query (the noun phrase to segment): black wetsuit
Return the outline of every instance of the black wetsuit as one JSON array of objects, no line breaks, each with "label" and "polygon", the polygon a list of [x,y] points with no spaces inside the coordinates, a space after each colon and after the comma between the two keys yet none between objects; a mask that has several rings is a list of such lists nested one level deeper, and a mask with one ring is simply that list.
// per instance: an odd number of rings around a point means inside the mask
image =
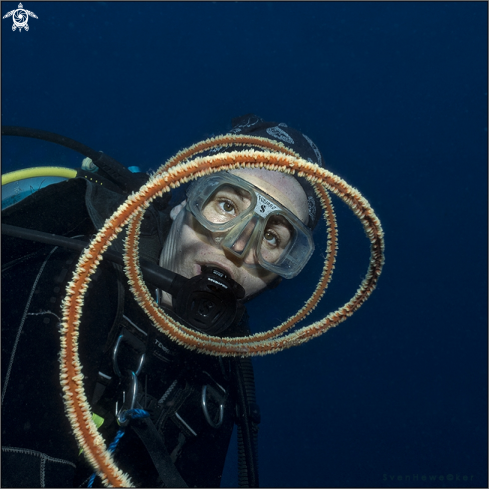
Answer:
[{"label": "black wetsuit", "polygon": [[[139,377],[139,394],[136,405],[151,413],[152,426],[160,433],[168,454],[188,487],[219,486],[229,441],[236,418],[236,406],[239,396],[236,389],[234,361],[198,354],[178,346],[156,330],[134,299],[120,266],[104,259],[92,280],[84,303],[79,343],[85,390],[94,411],[105,419],[100,430],[109,445],[119,428],[115,420],[115,401],[121,399],[121,387],[112,366],[112,353],[117,339],[122,332],[128,340],[122,343],[118,356],[119,368],[133,370],[144,350],[145,360]],[[64,248],[3,236],[2,243],[2,487],[85,487],[92,471],[81,455],[65,413],[59,380],[60,307],[66,285],[73,273],[79,254]],[[79,178],[44,188],[1,213],[3,223],[81,239],[93,236],[125,197]],[[169,485],[168,481],[162,481],[141,438],[133,426],[145,429],[144,422],[135,420],[129,424],[115,452],[115,460],[137,486],[154,487]],[[146,212],[141,235],[141,255],[156,264],[170,226],[169,208],[161,201]],[[233,334],[247,334],[247,327],[241,323]],[[112,248],[122,252],[122,241],[119,237]],[[221,403],[224,407],[222,422],[218,428]],[[202,401],[203,392],[206,400],[204,409]],[[101,484],[97,477],[94,486]]]}]

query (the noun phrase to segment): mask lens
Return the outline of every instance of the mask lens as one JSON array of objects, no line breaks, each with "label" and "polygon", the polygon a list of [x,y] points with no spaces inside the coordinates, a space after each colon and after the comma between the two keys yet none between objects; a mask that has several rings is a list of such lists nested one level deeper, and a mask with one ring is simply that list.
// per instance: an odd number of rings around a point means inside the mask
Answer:
[{"label": "mask lens", "polygon": [[260,252],[263,259],[267,262],[273,264],[277,264],[281,262],[288,251],[292,242],[294,241],[295,231],[291,223],[282,215],[275,214],[270,216],[267,220],[263,234],[260,247]]},{"label": "mask lens", "polygon": [[195,182],[187,192],[187,208],[204,228],[208,231],[212,243],[242,259],[245,265],[251,267],[260,266],[285,278],[292,278],[300,272],[309,259],[314,249],[312,234],[297,217],[278,202],[247,181],[228,173],[218,173]]},{"label": "mask lens", "polygon": [[224,185],[219,187],[216,191],[211,194],[202,207],[201,212],[204,218],[211,223],[216,224],[222,224],[227,223],[239,217],[249,209],[252,203],[252,198],[249,192],[241,188],[230,185]]}]

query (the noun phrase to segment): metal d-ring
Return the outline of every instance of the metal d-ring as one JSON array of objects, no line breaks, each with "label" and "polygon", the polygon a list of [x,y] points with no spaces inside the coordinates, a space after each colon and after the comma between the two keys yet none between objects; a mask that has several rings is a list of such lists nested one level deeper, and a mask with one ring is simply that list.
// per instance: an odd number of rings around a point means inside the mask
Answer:
[{"label": "metal d-ring", "polygon": [[208,385],[207,384],[202,387],[202,406],[205,417],[210,426],[217,429],[222,425],[224,414],[224,406],[222,402],[220,402],[219,407],[219,419],[217,423],[214,423],[209,414],[207,407],[207,389]]},{"label": "metal d-ring", "polygon": [[131,385],[127,392],[127,396],[125,389],[123,392],[123,401],[122,405],[120,409],[118,407],[118,400],[116,403],[116,408],[115,412],[117,419],[119,425],[123,427],[129,425],[130,418],[126,418],[125,415],[126,412],[134,409],[135,404],[138,392],[138,382],[137,375],[131,370]]},{"label": "metal d-ring", "polygon": [[[117,357],[118,351],[120,344],[120,343],[123,338],[123,334],[121,334],[118,338],[114,347],[113,354],[113,369],[116,374],[120,377],[122,378],[122,374],[119,368]],[[141,356],[138,368],[135,372],[136,376],[140,374],[145,357],[145,356],[144,352]]]},{"label": "metal d-ring", "polygon": [[[130,419],[126,419],[124,415],[128,411],[134,409],[135,404],[138,392],[138,379],[137,377],[141,370],[145,359],[145,354],[143,353],[140,358],[139,364],[136,371],[125,370],[130,373],[130,386],[127,390],[123,390],[123,399],[121,408],[118,407],[118,400],[116,403],[115,413],[118,421],[118,424],[123,427],[129,423]],[[118,338],[113,351],[113,368],[115,373],[125,382],[127,381],[127,376],[124,378],[119,367],[117,357],[119,347],[124,335],[122,333]]]}]

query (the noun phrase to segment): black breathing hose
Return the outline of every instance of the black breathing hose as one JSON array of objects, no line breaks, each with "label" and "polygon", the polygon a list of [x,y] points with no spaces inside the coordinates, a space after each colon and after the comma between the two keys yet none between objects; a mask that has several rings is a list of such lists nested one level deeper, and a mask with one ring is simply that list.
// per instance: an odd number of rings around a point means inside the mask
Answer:
[{"label": "black breathing hose", "polygon": [[[23,228],[1,223],[2,234],[14,237],[67,248],[76,251],[81,252],[87,247],[88,243],[80,240],[43,232],[31,229]],[[160,267],[146,260],[140,259],[140,265],[144,279],[172,295],[177,293],[189,281],[185,277]],[[122,254],[108,250],[104,252],[104,256],[110,260],[120,265],[124,266]]]},{"label": "black breathing hose", "polygon": [[95,150],[81,143],[70,138],[46,131],[36,129],[14,126],[2,126],[2,136],[15,136],[35,138],[61,145],[73,150],[91,159],[96,166],[100,169],[113,181],[118,185],[127,193],[138,190],[147,181],[148,177],[145,173],[133,173],[116,160],[105,154]]}]

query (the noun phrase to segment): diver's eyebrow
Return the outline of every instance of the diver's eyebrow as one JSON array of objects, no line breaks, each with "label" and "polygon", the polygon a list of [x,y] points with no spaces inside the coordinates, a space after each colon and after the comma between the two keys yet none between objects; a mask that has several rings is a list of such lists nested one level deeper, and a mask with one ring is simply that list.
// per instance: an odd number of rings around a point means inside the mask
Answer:
[{"label": "diver's eyebrow", "polygon": [[243,201],[250,201],[250,193],[246,190],[238,187],[230,186],[226,186],[221,189],[222,191],[226,191],[234,193]]},{"label": "diver's eyebrow", "polygon": [[277,225],[282,225],[288,229],[292,234],[293,230],[293,227],[289,221],[283,216],[279,214],[274,214],[269,218],[268,223],[268,224],[272,225],[279,224]]},{"label": "diver's eyebrow", "polygon": [[250,196],[249,192],[243,189],[239,188],[235,188],[235,190],[240,198],[244,200],[250,200]]}]

